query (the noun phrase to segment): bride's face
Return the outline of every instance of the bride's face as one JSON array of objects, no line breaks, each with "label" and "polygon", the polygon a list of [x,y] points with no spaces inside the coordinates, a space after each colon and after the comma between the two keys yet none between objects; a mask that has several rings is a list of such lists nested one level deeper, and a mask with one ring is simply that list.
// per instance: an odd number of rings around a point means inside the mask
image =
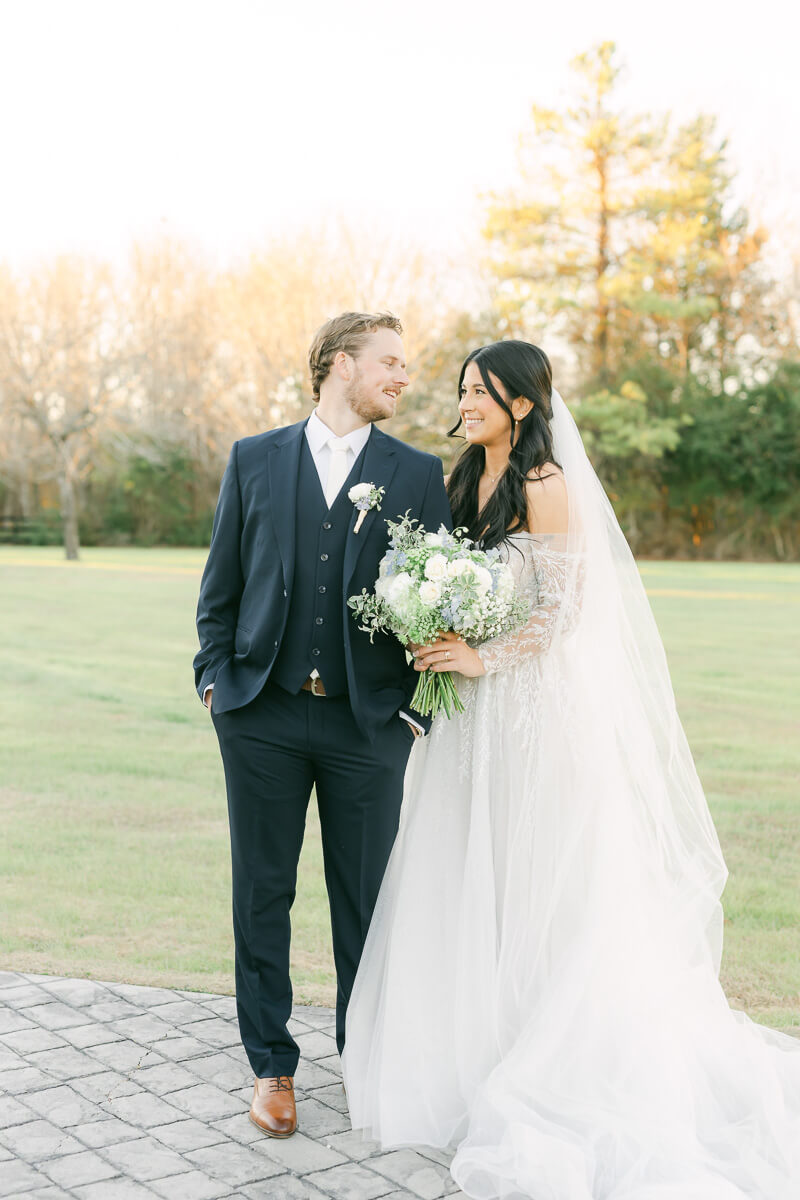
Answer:
[{"label": "bride's face", "polygon": [[[459,411],[465,426],[467,443],[488,446],[501,443],[508,446],[509,442],[511,422],[509,416],[492,397],[486,387],[477,364],[473,361],[468,364],[462,381]],[[500,381],[493,373],[489,372],[490,381],[500,396],[507,401],[504,388]]]}]

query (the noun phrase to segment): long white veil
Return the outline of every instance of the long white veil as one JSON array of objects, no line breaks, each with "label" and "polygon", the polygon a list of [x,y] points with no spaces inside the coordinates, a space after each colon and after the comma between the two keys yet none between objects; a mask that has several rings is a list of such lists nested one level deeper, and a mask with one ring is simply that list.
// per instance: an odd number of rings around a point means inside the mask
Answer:
[{"label": "long white veil", "polygon": [[623,820],[636,837],[640,862],[647,865],[648,891],[661,884],[669,895],[675,920],[681,924],[692,958],[709,956],[718,972],[722,945],[722,914],[719,900],[728,876],[719,842],[678,714],[662,642],[634,559],[608,499],[588,459],[578,429],[559,392],[552,392],[554,456],[563,468],[570,509],[568,544],[572,573],[562,609],[563,635],[570,637],[569,656],[575,691],[572,700],[584,708],[585,729],[601,722],[603,743],[595,760],[598,771],[619,771],[621,810],[608,815]]}]

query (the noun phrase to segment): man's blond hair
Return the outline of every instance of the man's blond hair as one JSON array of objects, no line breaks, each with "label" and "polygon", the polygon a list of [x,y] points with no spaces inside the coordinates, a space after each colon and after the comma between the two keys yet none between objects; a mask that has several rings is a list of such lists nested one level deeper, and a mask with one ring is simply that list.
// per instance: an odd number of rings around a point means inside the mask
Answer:
[{"label": "man's blond hair", "polygon": [[402,326],[400,320],[389,312],[377,313],[347,312],[329,320],[317,331],[309,351],[308,359],[314,402],[319,400],[321,386],[330,373],[336,355],[342,352],[356,359],[364,347],[370,334],[387,327],[402,336]]}]

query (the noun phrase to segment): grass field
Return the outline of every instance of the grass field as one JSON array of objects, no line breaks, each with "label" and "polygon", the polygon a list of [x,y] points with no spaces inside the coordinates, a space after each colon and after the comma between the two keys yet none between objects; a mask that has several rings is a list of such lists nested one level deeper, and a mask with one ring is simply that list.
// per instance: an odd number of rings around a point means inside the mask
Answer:
[{"label": "grass field", "polygon": [[[0,547],[0,803],[0,967],[220,991],[232,991],[228,845],[222,772],[213,729],[193,690],[194,608],[203,555],[196,551],[106,549],[85,551],[81,564],[66,564],[56,549]],[[678,700],[732,874],[725,894],[726,936],[723,981],[732,1002],[770,1025],[800,1027],[800,803],[798,779],[800,567],[776,565],[643,563],[641,569],[666,643]],[[294,916],[294,978],[297,1001],[330,1003],[334,997],[327,911],[316,816],[312,807]]]}]

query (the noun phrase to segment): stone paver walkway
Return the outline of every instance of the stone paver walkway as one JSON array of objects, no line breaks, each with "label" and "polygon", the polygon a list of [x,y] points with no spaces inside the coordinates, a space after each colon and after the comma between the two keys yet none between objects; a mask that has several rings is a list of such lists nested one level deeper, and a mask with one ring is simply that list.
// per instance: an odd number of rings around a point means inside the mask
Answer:
[{"label": "stone paver walkway", "polygon": [[386,1152],[352,1134],[343,1092],[331,1009],[296,1007],[291,1027],[303,1055],[296,1079],[299,1131],[283,1142],[265,1137],[247,1120],[253,1079],[240,1044],[232,997],[28,974],[0,973],[0,1196],[38,1200],[135,1200],[138,1196],[166,1200],[211,1200],[236,1197],[258,1200],[431,1200],[457,1192],[447,1169],[448,1156],[429,1149]]}]

